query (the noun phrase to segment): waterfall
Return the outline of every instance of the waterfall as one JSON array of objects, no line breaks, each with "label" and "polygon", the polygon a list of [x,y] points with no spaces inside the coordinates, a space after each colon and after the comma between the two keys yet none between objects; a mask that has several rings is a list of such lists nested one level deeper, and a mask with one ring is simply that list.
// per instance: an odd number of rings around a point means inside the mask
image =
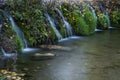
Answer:
[{"label": "waterfall", "polygon": [[68,36],[72,36],[73,34],[71,25],[66,21],[61,11],[60,10],[56,8],[57,11],[61,17],[64,24],[66,28]]},{"label": "waterfall", "polygon": [[46,16],[48,20],[51,25],[51,26],[55,33],[59,41],[60,40],[62,39],[62,36],[56,28],[56,26],[53,20],[49,15],[47,12],[45,15]]},{"label": "waterfall", "polygon": [[[92,6],[90,2],[86,2],[86,4],[90,9],[91,10],[93,15],[96,20],[97,23],[97,16],[95,10]],[[95,31],[103,31],[99,29],[97,29],[97,24],[95,27]]]},{"label": "waterfall", "polygon": [[0,12],[1,12],[7,17],[10,22],[11,25],[13,29],[16,33],[19,39],[20,39],[20,43],[23,44],[22,49],[28,47],[27,41],[26,40],[24,36],[24,34],[21,30],[16,24],[14,21],[14,20],[11,15],[7,12],[1,9],[0,8]]},{"label": "waterfall", "polygon": [[85,4],[89,7],[93,14],[95,19],[97,20],[97,16],[95,11],[90,2]]},{"label": "waterfall", "polygon": [[3,20],[1,16],[0,17],[0,33],[2,30]]},{"label": "waterfall", "polygon": [[4,49],[2,47],[0,53],[2,53],[1,59],[4,60],[8,59],[9,61],[10,59],[13,60],[13,64],[15,64],[16,63],[18,54],[16,53],[6,53]]},{"label": "waterfall", "polygon": [[2,53],[4,58],[11,58],[16,60],[17,58],[17,53],[6,53],[4,49],[2,47],[1,49],[1,53]]},{"label": "waterfall", "polygon": [[5,10],[0,9],[0,13],[1,12],[7,17],[11,24],[13,29],[16,33],[20,41],[20,44],[22,44],[22,48],[21,48],[23,53],[33,52],[40,51],[40,49],[36,48],[30,48],[28,47],[28,43],[26,39],[25,38],[24,34],[21,30],[16,24],[14,21],[14,20],[11,15],[7,12],[3,11]]},{"label": "waterfall", "polygon": [[111,26],[109,14],[105,9],[105,7],[104,9],[101,3],[99,3],[99,5],[104,14],[106,15],[108,23],[108,28],[113,28]]}]

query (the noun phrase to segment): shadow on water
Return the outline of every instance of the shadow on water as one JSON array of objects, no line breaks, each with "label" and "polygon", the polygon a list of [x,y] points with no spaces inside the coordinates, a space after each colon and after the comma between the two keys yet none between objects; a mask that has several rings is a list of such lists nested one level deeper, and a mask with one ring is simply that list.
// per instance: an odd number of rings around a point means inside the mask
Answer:
[{"label": "shadow on water", "polygon": [[[21,54],[21,55],[16,65],[17,71],[20,72],[26,73],[26,78],[28,78],[28,80],[119,80],[120,78],[120,44],[120,30],[117,30],[113,29],[115,30],[110,30],[103,32],[98,32],[95,34],[90,36],[84,37],[84,39],[79,38],[79,39],[70,40],[58,43],[58,45],[57,46],[64,46],[63,48],[59,47],[58,49],[53,49],[41,51],[40,53],[52,53],[56,55],[54,58],[48,59],[42,59],[38,57],[36,57],[40,59],[34,59],[35,56],[28,56]],[[56,46],[55,45],[54,47],[56,48]]]}]

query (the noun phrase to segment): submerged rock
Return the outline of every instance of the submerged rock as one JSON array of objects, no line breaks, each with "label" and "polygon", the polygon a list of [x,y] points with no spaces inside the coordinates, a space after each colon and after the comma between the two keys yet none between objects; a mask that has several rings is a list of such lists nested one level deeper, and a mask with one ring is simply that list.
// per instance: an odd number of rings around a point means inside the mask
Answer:
[{"label": "submerged rock", "polygon": [[38,53],[36,53],[35,56],[50,56],[48,57],[53,56],[51,57],[55,56],[55,54],[49,53],[42,54]]},{"label": "submerged rock", "polygon": [[43,60],[52,59],[57,55],[50,53],[41,53],[43,54],[40,53],[36,53],[34,54],[29,57],[33,60]]},{"label": "submerged rock", "polygon": [[68,51],[73,50],[69,47],[68,47],[57,45],[46,45],[48,46],[44,45],[41,45],[42,48],[46,48],[52,50],[63,50]]}]

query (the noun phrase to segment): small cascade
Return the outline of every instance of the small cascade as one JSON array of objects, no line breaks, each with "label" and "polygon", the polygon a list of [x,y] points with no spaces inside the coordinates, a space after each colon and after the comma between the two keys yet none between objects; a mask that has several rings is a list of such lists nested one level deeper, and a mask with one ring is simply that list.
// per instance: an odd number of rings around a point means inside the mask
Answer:
[{"label": "small cascade", "polygon": [[53,20],[49,15],[47,12],[45,15],[46,16],[48,20],[51,25],[51,26],[55,33],[59,41],[60,40],[62,39],[62,35],[60,33],[56,28],[56,26]]},{"label": "small cascade", "polygon": [[106,15],[108,23],[108,28],[114,28],[112,27],[111,26],[109,14],[105,9],[105,7],[104,9],[101,3],[99,3],[99,5],[104,14]]},{"label": "small cascade", "polygon": [[2,30],[3,20],[1,16],[0,17],[0,33]]},{"label": "small cascade", "polygon": [[65,38],[58,41],[59,42],[64,42],[69,40],[73,40],[76,39],[74,40],[81,39],[84,37],[76,36],[70,36],[72,37]]},{"label": "small cascade", "polygon": [[14,20],[11,15],[7,12],[3,11],[5,10],[0,9],[0,13],[1,12],[7,17],[11,24],[13,29],[16,33],[19,39],[20,39],[20,43],[23,45],[22,48],[21,48],[23,53],[33,52],[40,51],[40,49],[36,48],[30,48],[28,47],[28,43],[26,39],[25,38],[24,34],[21,30],[16,24],[14,21]]},{"label": "small cascade", "polygon": [[10,24],[11,24],[14,31],[15,31],[21,42],[21,44],[25,45],[21,47],[23,48],[21,49],[27,48],[25,47],[29,47],[28,46],[27,42],[24,36],[24,34],[16,24],[14,21],[14,20],[11,15],[7,12],[3,11],[5,10],[0,9],[0,13],[1,12],[7,17],[10,22]]},{"label": "small cascade", "polygon": [[90,2],[88,2],[85,4],[89,7],[93,14],[95,19],[97,20],[97,16],[95,11]]},{"label": "small cascade", "polygon": [[60,15],[65,26],[67,31],[68,36],[72,36],[73,34],[71,25],[66,21],[62,13],[59,9],[56,8],[56,10],[59,14]]},{"label": "small cascade", "polygon": [[15,61],[12,63],[16,63],[17,59],[17,53],[6,53],[4,49],[2,48],[1,47],[1,52],[3,55],[2,54],[2,59],[13,59]]},{"label": "small cascade", "polygon": [[[90,9],[91,10],[93,15],[94,15],[94,17],[96,20],[97,23],[97,16],[95,10],[92,6],[90,2],[87,1],[86,4]],[[103,30],[97,29],[97,24],[95,27],[95,31],[98,32],[98,31],[102,31]]]}]

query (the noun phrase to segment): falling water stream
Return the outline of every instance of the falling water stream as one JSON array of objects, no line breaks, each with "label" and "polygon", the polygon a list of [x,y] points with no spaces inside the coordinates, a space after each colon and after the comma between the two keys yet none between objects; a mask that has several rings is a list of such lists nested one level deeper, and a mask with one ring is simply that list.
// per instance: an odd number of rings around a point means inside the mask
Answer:
[{"label": "falling water stream", "polygon": [[[52,53],[56,55],[57,56],[51,59],[42,60],[40,56],[37,55],[38,58],[36,60],[36,56],[33,56],[29,55],[23,57],[24,54],[19,55],[19,58],[16,64],[17,65],[16,69],[18,73],[19,72],[25,73],[25,80],[119,80],[120,78],[119,73],[120,75],[120,45],[119,47],[120,41],[120,30],[108,30],[108,31],[101,33],[97,33],[93,35],[84,37],[82,40],[81,38],[74,40],[69,40],[65,42],[58,43],[58,49],[45,51],[42,52]],[[23,44],[25,45],[21,48],[25,51],[36,50],[32,48],[28,48],[28,45],[26,40],[24,36],[24,34],[16,24],[13,19],[11,15],[3,10],[0,9],[0,13],[1,12],[7,17],[11,24],[14,30],[19,38],[21,42],[21,44]],[[50,24],[58,39],[59,40],[63,39],[62,38],[62,36],[56,28],[56,24],[55,26],[53,19],[52,19],[49,14],[45,14]],[[68,35],[71,36],[73,35],[71,26],[70,25],[65,19],[60,10],[58,8],[57,10],[63,21],[66,27]],[[111,27],[108,13],[103,9],[102,5],[99,7],[101,7],[103,11],[106,15],[108,20],[109,25],[109,29]],[[88,5],[92,12],[95,18],[97,19],[95,11],[92,7],[91,5]],[[4,66],[4,62],[0,61],[0,68],[2,64],[3,65],[2,69]],[[11,69],[12,68],[6,65],[7,69]],[[3,49],[4,55],[7,55],[4,51]]]},{"label": "falling water stream", "polygon": [[23,53],[26,52],[36,51],[40,49],[34,48],[30,48],[28,47],[28,43],[26,39],[25,38],[24,34],[19,27],[20,26],[17,26],[15,22],[14,21],[14,20],[11,15],[7,12],[1,9],[0,8],[0,12],[2,12],[8,19],[11,25],[11,26],[16,33],[20,42],[20,44],[24,45],[22,47],[22,51]]},{"label": "falling water stream", "polygon": [[[97,16],[95,10],[92,6],[90,2],[86,2],[86,4],[90,9],[91,10],[93,15],[94,15],[94,17],[96,20],[97,23]],[[103,31],[99,29],[97,29],[97,25],[96,23],[95,30],[96,31]]]},{"label": "falling water stream", "polygon": [[45,15],[46,16],[48,20],[51,25],[51,26],[55,33],[59,41],[60,40],[62,39],[62,35],[60,33],[56,28],[56,26],[54,22],[53,21],[53,20],[47,12]]},{"label": "falling water stream", "polygon": [[10,22],[11,26],[16,33],[18,37],[21,44],[23,44],[22,49],[27,48],[25,47],[29,47],[28,46],[27,42],[24,36],[24,34],[21,30],[16,24],[14,21],[14,20],[11,15],[7,12],[1,9],[0,8],[0,12],[1,12],[7,17]]},{"label": "falling water stream", "polygon": [[111,26],[109,14],[105,9],[105,7],[104,9],[101,3],[99,3],[99,5],[104,14],[106,15],[108,23],[108,28],[114,28]]},{"label": "falling water stream", "polygon": [[65,25],[67,32],[68,36],[72,36],[73,34],[71,25],[66,21],[62,13],[59,9],[56,8],[57,11],[61,17],[63,22]]},{"label": "falling water stream", "polygon": [[67,37],[60,40],[57,42],[62,42],[72,39],[76,39],[81,38],[81,37],[73,35],[72,28],[68,21],[66,20],[65,19],[65,18],[62,13],[57,7],[56,10],[61,18],[62,18],[62,20],[65,26],[67,31],[67,35],[69,35]]},{"label": "falling water stream", "polygon": [[[107,30],[107,31],[99,33],[97,33],[93,35],[82,38],[84,39],[69,40],[64,42],[58,43],[59,48],[55,50],[45,51],[48,53],[52,53],[56,55],[57,56],[51,59],[41,59],[41,57],[24,56],[25,57],[21,56],[19,59],[16,65],[18,66],[16,68],[18,72],[22,72],[26,74],[25,78],[28,78],[24,80],[119,80],[120,78],[120,45],[119,47],[120,41],[120,30]],[[42,51],[41,52],[42,54]]]}]

